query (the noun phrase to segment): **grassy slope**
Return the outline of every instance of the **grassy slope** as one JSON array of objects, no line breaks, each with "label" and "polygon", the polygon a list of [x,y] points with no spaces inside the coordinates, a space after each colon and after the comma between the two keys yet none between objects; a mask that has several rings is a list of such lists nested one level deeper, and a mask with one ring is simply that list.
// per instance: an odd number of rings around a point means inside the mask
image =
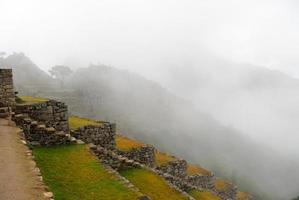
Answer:
[{"label": "grassy slope", "polygon": [[124,151],[129,151],[134,148],[139,148],[143,146],[144,146],[146,145],[136,140],[131,139],[120,135],[117,135],[116,138],[116,146],[119,150]]},{"label": "grassy slope", "polygon": [[197,200],[221,200],[220,198],[207,191],[203,191],[193,190],[188,193]]},{"label": "grassy slope", "polygon": [[63,146],[47,148],[43,147],[34,149],[33,151],[38,165],[43,175],[45,183],[47,184],[54,193],[56,200],[93,200],[97,199],[106,200],[128,200],[137,199],[137,194],[131,191],[124,186],[112,175],[107,173],[107,172],[95,158],[86,148],[85,145],[66,145],[68,146]]},{"label": "grassy slope", "polygon": [[70,129],[74,130],[80,128],[81,126],[92,125],[98,125],[102,124],[93,120],[88,119],[79,117],[77,116],[70,116],[69,119],[69,123]]},{"label": "grassy slope", "polygon": [[195,165],[189,164],[187,167],[187,171],[188,175],[200,174],[208,176],[211,175],[211,172],[197,165]]},{"label": "grassy slope", "polygon": [[216,191],[221,192],[226,191],[230,189],[231,189],[232,185],[232,184],[227,181],[220,179],[216,179],[215,183],[215,187]]},{"label": "grassy slope", "polygon": [[41,103],[49,101],[49,99],[38,97],[26,96],[23,96],[19,97],[21,101],[20,104],[30,104]]},{"label": "grassy slope", "polygon": [[162,152],[158,151],[157,150],[155,154],[156,160],[156,164],[157,166],[161,166],[167,164],[168,162],[176,160],[176,158],[172,156]]},{"label": "grassy slope", "polygon": [[150,171],[143,169],[127,169],[129,170],[125,170],[121,171],[121,174],[129,180],[136,186],[140,189],[141,192],[147,195],[153,200],[186,200],[187,198],[182,195],[178,192],[169,186],[167,184],[165,180],[159,176]]},{"label": "grassy slope", "polygon": [[247,194],[249,193],[243,192],[238,191],[237,194],[237,200],[245,200],[249,199],[249,196],[251,195]]}]

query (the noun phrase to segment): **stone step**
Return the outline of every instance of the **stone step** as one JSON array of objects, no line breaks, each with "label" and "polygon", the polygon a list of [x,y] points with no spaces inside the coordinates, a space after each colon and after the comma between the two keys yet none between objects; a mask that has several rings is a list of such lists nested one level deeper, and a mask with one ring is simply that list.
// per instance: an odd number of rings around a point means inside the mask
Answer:
[{"label": "stone step", "polygon": [[9,117],[9,113],[0,113],[0,118],[4,118]]},{"label": "stone step", "polygon": [[9,113],[9,107],[1,107],[0,109],[0,113]]}]

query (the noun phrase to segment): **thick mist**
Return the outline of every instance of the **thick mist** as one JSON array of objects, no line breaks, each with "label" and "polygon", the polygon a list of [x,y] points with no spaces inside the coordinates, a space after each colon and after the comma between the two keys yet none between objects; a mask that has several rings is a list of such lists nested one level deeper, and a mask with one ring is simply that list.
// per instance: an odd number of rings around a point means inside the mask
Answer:
[{"label": "thick mist", "polygon": [[[298,168],[299,158],[298,135],[299,105],[299,64],[298,55],[299,49],[298,2],[294,0],[259,0],[247,1],[231,0],[227,1],[215,0],[186,1],[172,0],[153,1],[131,0],[127,1],[115,0],[106,0],[40,1],[0,0],[0,51],[8,53],[0,58],[1,67],[14,67],[17,87],[21,94],[42,95],[63,99],[69,104],[75,114],[118,122],[121,130],[129,135],[154,144],[167,151],[172,152],[215,170],[219,175],[224,176],[263,199],[283,199],[287,200],[299,195],[299,173]],[[61,88],[47,71],[55,65],[67,65],[75,72],[65,80],[65,87]],[[12,54],[12,52],[24,52],[30,59],[23,54]],[[77,103],[84,109],[78,109]]]}]

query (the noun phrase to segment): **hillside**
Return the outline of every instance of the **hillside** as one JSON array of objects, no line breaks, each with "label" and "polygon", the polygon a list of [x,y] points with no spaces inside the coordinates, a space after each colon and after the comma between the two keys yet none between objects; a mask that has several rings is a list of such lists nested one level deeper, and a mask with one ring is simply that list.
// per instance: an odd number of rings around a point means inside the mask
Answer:
[{"label": "hillside", "polygon": [[[222,125],[210,116],[199,111],[189,102],[174,95],[156,83],[149,81],[138,75],[105,66],[91,66],[87,68],[81,68],[68,78],[65,89],[57,88],[46,90],[40,90],[38,83],[33,91],[38,91],[38,96],[55,97],[68,103],[71,113],[90,118],[116,122],[121,133],[146,143],[153,144],[163,151],[170,152],[210,169],[220,176],[224,176],[240,186],[240,189],[250,192],[263,199],[284,199],[287,195],[283,192],[290,187],[289,182],[282,184],[283,179],[277,176],[278,182],[274,175],[282,174],[286,171],[294,171],[298,169],[297,165],[286,161],[270,149],[257,144],[237,130]],[[21,93],[26,95],[32,93],[32,88],[26,89],[25,82]],[[288,179],[294,184],[299,180],[293,173]],[[287,185],[282,191],[276,191],[277,185]],[[14,67],[14,61],[10,60],[10,65]],[[26,69],[21,73],[26,74]],[[30,81],[35,81],[34,76]]]}]

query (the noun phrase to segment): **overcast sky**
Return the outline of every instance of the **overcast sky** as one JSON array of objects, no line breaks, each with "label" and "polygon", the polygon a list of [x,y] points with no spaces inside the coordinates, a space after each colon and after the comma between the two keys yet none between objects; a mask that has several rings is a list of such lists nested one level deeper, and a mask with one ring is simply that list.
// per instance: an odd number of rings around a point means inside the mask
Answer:
[{"label": "overcast sky", "polygon": [[174,58],[178,56],[193,56],[202,51],[206,51],[232,61],[239,62],[247,62],[281,70],[291,75],[299,77],[299,3],[295,0],[168,0],[66,0],[0,0],[0,51],[22,51],[45,70],[56,64],[65,64],[77,66],[86,66],[91,62],[95,63],[99,62],[133,70],[144,74],[152,72],[162,60]]}]

